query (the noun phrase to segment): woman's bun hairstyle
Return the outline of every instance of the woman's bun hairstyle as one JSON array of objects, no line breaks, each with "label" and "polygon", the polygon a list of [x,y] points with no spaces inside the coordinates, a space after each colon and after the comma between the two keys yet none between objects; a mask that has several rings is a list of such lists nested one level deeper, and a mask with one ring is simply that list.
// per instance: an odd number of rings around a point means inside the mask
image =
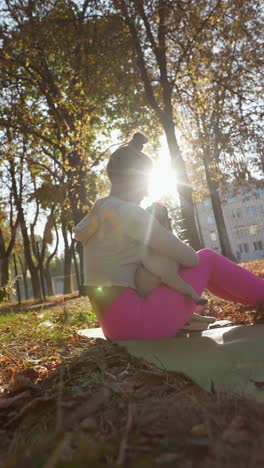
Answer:
[{"label": "woman's bun hairstyle", "polygon": [[147,138],[144,134],[140,132],[134,133],[132,138],[127,144],[120,147],[110,156],[109,161],[107,165],[107,173],[110,181],[118,177],[123,177],[139,175],[150,171],[152,167],[152,160],[142,152],[143,145],[148,142]]},{"label": "woman's bun hairstyle", "polygon": [[143,149],[143,145],[147,143],[148,141],[148,139],[143,133],[139,132],[135,132],[133,135],[132,139],[129,143],[137,147],[142,147]]}]

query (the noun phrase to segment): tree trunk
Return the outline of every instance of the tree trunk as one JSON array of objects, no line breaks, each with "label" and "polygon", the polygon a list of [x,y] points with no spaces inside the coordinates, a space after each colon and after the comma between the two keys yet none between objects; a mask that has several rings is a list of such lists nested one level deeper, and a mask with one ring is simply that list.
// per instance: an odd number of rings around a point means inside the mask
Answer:
[{"label": "tree trunk", "polygon": [[[66,213],[62,210],[61,217],[61,223],[62,233],[64,241],[64,294],[66,294],[71,293],[73,289],[72,284],[72,263],[74,244],[74,240],[72,239],[71,232],[67,224],[67,218]],[[69,232],[71,238],[70,243],[68,237],[68,236]]]},{"label": "tree trunk", "polygon": [[[78,150],[74,150],[69,156],[68,160],[73,172],[69,171],[69,178],[71,190],[69,196],[71,203],[71,207],[74,221],[75,225],[78,224],[85,215],[86,214],[83,209],[84,206],[91,205],[91,201],[95,200],[96,194],[96,185],[95,181],[90,176],[89,183],[89,189],[88,186],[87,175],[87,171],[84,163]],[[80,262],[80,266],[81,284],[83,284],[83,276],[84,278],[83,269],[83,251],[82,247],[79,242],[76,250],[77,250]],[[76,172],[78,175],[78,180],[76,183]],[[77,199],[79,203],[75,203]]]},{"label": "tree trunk", "polygon": [[24,288],[25,300],[29,299],[29,296],[28,285],[26,271],[24,274],[24,272],[22,273],[23,279]]},{"label": "tree trunk", "polygon": [[23,264],[22,260],[20,255],[18,255],[18,259],[20,264],[21,269],[23,278],[24,290],[25,300],[29,299],[28,285],[27,278],[27,268],[25,259],[24,258],[25,264]]},{"label": "tree trunk", "polygon": [[184,236],[190,243],[190,244],[196,251],[201,249],[201,242],[196,225],[194,207],[192,196],[192,187],[188,178],[184,160],[183,159],[176,139],[174,123],[168,119],[163,121],[163,125],[171,157],[172,165],[173,169],[176,171],[176,175],[179,180],[177,184],[177,189],[179,196],[181,208],[182,224],[182,228],[184,231]]},{"label": "tree trunk", "polygon": [[24,220],[21,223],[21,229],[24,243],[24,247],[25,255],[28,266],[30,273],[31,279],[34,298],[35,299],[42,299],[42,296],[40,282],[38,271],[38,268],[34,265],[30,250],[30,243],[26,227]]},{"label": "tree trunk", "polygon": [[[166,37],[166,33],[167,3],[162,1],[158,2],[157,11],[159,18],[157,37],[153,33],[149,20],[142,6],[142,2],[133,2],[136,8],[137,18],[131,15],[126,1],[120,1],[118,4],[130,32],[132,41],[137,57],[138,65],[145,91],[146,98],[149,104],[156,114],[165,132],[173,166],[177,171],[181,183],[177,184],[181,207],[182,220],[182,226],[185,231],[185,235],[194,249],[199,250],[201,245],[195,221],[193,201],[192,198],[192,188],[188,179],[186,168],[176,139],[175,130],[173,119],[172,94],[172,86],[168,76],[168,71]],[[160,106],[155,95],[155,88],[148,72],[148,54],[145,55],[145,41],[141,41],[141,37],[138,32],[137,19],[141,19],[145,27],[145,32],[148,39],[154,56],[156,60],[156,66],[159,70],[159,84],[161,88],[162,98],[162,102]]]},{"label": "tree trunk", "polygon": [[196,222],[197,228],[198,231],[201,244],[201,248],[203,249],[205,247],[203,235],[201,227],[201,225],[197,209],[197,207],[194,203],[194,209]]},{"label": "tree trunk", "polygon": [[0,286],[4,286],[8,283],[9,279],[9,259],[11,256],[15,242],[16,235],[18,223],[18,215],[15,220],[17,221],[13,222],[13,197],[11,192],[9,208],[10,208],[10,218],[9,229],[10,239],[6,246],[6,244],[2,230],[0,226]]},{"label": "tree trunk", "polygon": [[208,188],[216,224],[222,254],[231,260],[236,262],[236,260],[233,254],[227,231],[223,213],[220,197],[218,191],[218,184],[210,178],[210,174],[206,160],[205,161],[205,157],[203,160]]},{"label": "tree trunk", "polygon": [[[30,239],[28,233],[23,209],[21,193],[18,192],[15,174],[15,170],[13,160],[10,163],[10,173],[12,180],[12,186],[14,194],[14,198],[16,206],[18,213],[18,217],[21,231],[23,240],[25,258],[30,272],[32,284],[34,299],[42,299],[40,283],[38,272],[38,269],[35,265],[32,257],[30,245]],[[22,183],[22,178],[20,181],[20,186]]]},{"label": "tree trunk", "polygon": [[78,254],[79,260],[79,265],[80,273],[79,271],[80,277],[80,285],[81,287],[84,283],[84,264],[83,249],[82,244],[79,242],[77,242],[76,245],[76,250]]},{"label": "tree trunk", "polygon": [[37,299],[42,299],[42,294],[39,276],[39,272],[37,267],[34,266],[33,268],[31,267],[29,267],[30,274],[32,286],[33,293],[34,299],[39,300]]},{"label": "tree trunk", "polygon": [[1,278],[1,282],[0,286],[5,286],[7,283],[9,279],[9,257],[5,256],[0,259],[0,266]]},{"label": "tree trunk", "polygon": [[70,249],[65,249],[64,264],[64,289],[63,293],[66,294],[67,294],[71,293],[73,288],[72,287],[72,250]]},{"label": "tree trunk", "polygon": [[53,281],[50,273],[48,269],[44,269],[46,270],[43,270],[46,282],[47,288],[48,297],[49,296],[54,296],[55,294],[54,290]]}]

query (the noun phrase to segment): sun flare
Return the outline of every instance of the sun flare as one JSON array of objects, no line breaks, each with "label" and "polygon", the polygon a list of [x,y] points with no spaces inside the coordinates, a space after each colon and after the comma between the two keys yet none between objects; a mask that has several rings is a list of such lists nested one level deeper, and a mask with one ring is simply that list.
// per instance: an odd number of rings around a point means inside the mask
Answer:
[{"label": "sun flare", "polygon": [[152,172],[149,179],[149,197],[152,201],[156,201],[162,198],[163,196],[171,194],[172,195],[176,193],[176,174],[172,171],[170,163],[162,159],[158,159],[155,164]]},{"label": "sun flare", "polygon": [[176,175],[171,166],[170,158],[166,144],[162,144],[157,160],[154,162],[154,166],[151,174],[149,178],[148,189],[148,196],[146,199],[144,204],[149,204],[160,200],[164,197],[170,195],[173,197],[177,197],[176,184]]}]

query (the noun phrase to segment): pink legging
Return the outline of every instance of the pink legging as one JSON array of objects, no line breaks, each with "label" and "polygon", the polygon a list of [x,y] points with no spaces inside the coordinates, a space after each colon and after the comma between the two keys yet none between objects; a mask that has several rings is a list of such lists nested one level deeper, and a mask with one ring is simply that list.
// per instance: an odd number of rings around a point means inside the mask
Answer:
[{"label": "pink legging", "polygon": [[[164,285],[154,289],[146,298],[140,297],[134,289],[128,289],[109,306],[101,323],[104,335],[112,340],[151,339],[172,337],[190,320],[197,306],[192,299]],[[204,289],[208,289],[212,293],[224,299],[244,304],[256,305],[264,303],[264,279],[258,277],[214,251],[209,249],[203,249],[198,252],[199,260],[198,266],[190,268],[183,268],[179,270],[180,275],[187,282],[201,295]]]}]

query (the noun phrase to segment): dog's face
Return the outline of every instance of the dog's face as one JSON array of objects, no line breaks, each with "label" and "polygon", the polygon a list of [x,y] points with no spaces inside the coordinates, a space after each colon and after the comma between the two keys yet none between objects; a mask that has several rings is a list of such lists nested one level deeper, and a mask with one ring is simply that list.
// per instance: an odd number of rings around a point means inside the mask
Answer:
[{"label": "dog's face", "polygon": [[167,230],[172,231],[171,222],[171,220],[169,216],[167,208],[163,205],[159,203],[155,202],[147,209],[159,222],[162,226],[164,226]]}]

